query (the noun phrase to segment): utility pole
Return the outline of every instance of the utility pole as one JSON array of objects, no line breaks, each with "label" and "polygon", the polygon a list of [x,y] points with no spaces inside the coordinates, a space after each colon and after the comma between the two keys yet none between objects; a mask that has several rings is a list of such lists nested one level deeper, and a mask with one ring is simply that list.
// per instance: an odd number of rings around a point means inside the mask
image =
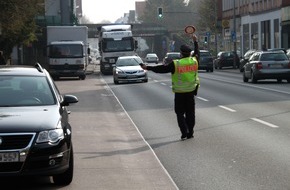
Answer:
[{"label": "utility pole", "polygon": [[236,54],[237,50],[236,43],[236,14],[235,1],[237,0],[233,0],[233,26],[234,24],[233,29],[233,38],[234,54],[234,68],[236,69],[237,64],[236,61]]}]

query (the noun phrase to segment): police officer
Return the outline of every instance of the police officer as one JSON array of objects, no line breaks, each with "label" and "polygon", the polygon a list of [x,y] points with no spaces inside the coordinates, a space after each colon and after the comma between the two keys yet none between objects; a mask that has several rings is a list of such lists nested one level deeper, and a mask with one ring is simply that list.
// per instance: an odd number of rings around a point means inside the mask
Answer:
[{"label": "police officer", "polygon": [[186,45],[181,45],[180,50],[181,55],[181,59],[177,60],[172,60],[169,64],[163,65],[153,66],[149,66],[144,64],[140,64],[143,69],[150,70],[157,73],[167,73],[171,72],[172,80],[172,90],[175,94],[174,103],[174,107],[177,118],[178,125],[180,129],[181,133],[181,140],[193,138],[195,122],[195,100],[194,96],[196,95],[199,86],[198,67],[198,62],[196,56],[200,55],[199,54],[197,39],[196,35],[193,35],[192,38],[194,42],[194,48],[195,56],[191,57],[191,48]]}]

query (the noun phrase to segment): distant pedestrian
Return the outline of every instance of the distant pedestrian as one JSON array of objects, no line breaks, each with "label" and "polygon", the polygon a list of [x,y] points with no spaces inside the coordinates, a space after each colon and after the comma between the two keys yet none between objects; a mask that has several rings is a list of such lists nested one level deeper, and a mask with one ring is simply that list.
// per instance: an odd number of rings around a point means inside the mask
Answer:
[{"label": "distant pedestrian", "polygon": [[[192,50],[188,45],[183,45],[180,47],[181,59],[179,60],[173,60],[168,64],[164,65],[152,66],[141,64],[142,69],[150,70],[157,73],[171,73],[172,77],[172,90],[175,94],[174,103],[174,107],[177,118],[178,125],[180,129],[181,133],[181,140],[193,138],[195,122],[195,97],[197,93],[199,87],[198,68],[198,61],[196,57],[191,57]],[[194,52],[198,55],[199,51],[198,47],[197,38],[194,34],[192,37],[195,47]]]},{"label": "distant pedestrian", "polygon": [[2,52],[0,52],[0,65],[6,65],[6,62]]}]

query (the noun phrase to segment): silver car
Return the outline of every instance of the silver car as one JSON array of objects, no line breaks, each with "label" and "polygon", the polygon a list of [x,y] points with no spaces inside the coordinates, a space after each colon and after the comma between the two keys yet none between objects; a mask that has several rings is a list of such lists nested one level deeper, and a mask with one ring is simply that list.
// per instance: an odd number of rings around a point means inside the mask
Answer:
[{"label": "silver car", "polygon": [[138,82],[136,81],[148,82],[148,80],[147,71],[141,68],[140,64],[144,64],[143,63],[142,59],[138,56],[122,56],[120,57],[119,57],[114,68],[113,69],[113,79],[115,84],[119,84],[121,82]]},{"label": "silver car", "polygon": [[250,79],[252,83],[256,83],[258,80],[269,79],[275,79],[279,82],[282,82],[283,79],[287,80],[288,83],[290,83],[290,63],[289,59],[283,51],[258,51],[253,54],[245,65],[244,68],[243,77],[243,81],[246,82]]},{"label": "silver car", "polygon": [[145,58],[145,61],[148,63],[154,63],[158,64],[159,60],[158,56],[156,55],[158,54],[152,53],[148,53]]}]

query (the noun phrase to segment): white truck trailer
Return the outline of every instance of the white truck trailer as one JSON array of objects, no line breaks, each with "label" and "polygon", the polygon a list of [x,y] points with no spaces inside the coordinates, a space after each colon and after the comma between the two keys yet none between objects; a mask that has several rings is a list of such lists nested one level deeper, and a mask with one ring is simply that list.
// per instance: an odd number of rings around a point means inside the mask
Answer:
[{"label": "white truck trailer", "polygon": [[83,80],[86,78],[86,70],[88,63],[88,58],[90,51],[88,43],[88,26],[47,26],[47,54],[48,70],[51,75],[54,79],[58,79],[60,77],[78,77]]},{"label": "white truck trailer", "polygon": [[99,33],[99,51],[101,56],[100,65],[100,70],[102,74],[112,74],[113,68],[119,56],[123,56],[136,55],[137,43],[133,36],[131,28],[131,25],[105,25],[100,28]]}]

